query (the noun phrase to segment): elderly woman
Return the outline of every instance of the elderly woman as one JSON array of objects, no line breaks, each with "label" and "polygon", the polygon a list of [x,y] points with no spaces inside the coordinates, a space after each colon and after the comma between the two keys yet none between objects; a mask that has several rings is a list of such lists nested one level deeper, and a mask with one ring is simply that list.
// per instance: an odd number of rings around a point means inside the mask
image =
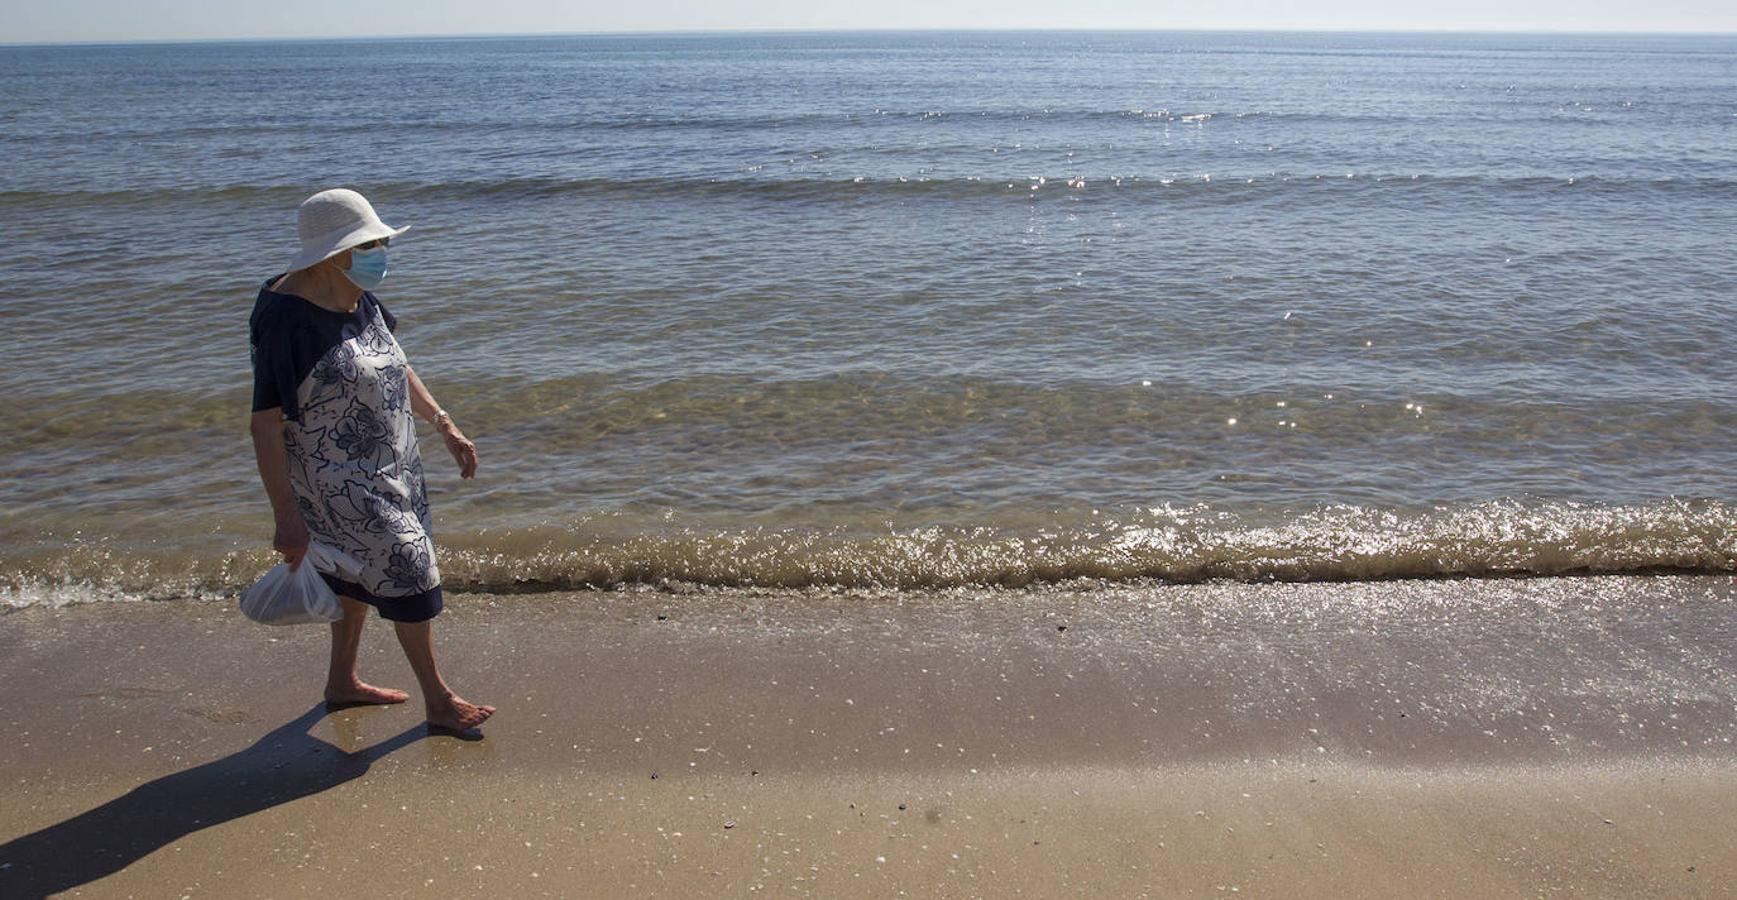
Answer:
[{"label": "elderly woman", "polygon": [[361,194],[338,188],[317,193],[300,205],[297,226],[302,248],[286,274],[269,280],[260,291],[250,321],[254,382],[251,429],[259,471],[275,515],[274,547],[292,567],[300,565],[312,537],[361,563],[357,572],[320,573],[341,599],[346,615],[332,626],[332,649],[325,699],[331,707],[405,702],[407,693],[361,682],[356,670],[360,638],[369,605],[392,623],[421,688],[430,729],[461,731],[479,726],[495,709],[461,700],[444,682],[435,664],[431,621],[444,607],[413,413],[437,427],[465,479],[474,476],[477,452],[411,369],[393,334],[397,319],[370,293],[385,278],[389,240],[409,229],[386,226]]}]

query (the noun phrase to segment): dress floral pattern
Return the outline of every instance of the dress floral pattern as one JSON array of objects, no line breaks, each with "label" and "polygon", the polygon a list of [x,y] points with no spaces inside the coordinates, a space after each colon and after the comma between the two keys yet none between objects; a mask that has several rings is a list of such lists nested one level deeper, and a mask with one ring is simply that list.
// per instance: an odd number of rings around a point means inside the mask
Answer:
[{"label": "dress floral pattern", "polygon": [[342,339],[327,352],[295,389],[300,416],[287,422],[286,441],[292,487],[312,538],[347,553],[363,565],[354,582],[380,598],[409,597],[432,590],[440,584],[422,468],[408,392],[407,360],[377,305],[370,305],[365,327],[347,325]]}]

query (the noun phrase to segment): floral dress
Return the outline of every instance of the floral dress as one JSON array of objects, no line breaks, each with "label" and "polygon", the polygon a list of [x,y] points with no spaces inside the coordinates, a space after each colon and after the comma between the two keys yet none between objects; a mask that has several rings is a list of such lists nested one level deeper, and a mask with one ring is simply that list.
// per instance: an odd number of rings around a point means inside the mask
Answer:
[{"label": "floral dress", "polygon": [[311,538],[345,553],[361,564],[359,572],[321,573],[338,594],[375,605],[388,620],[421,621],[437,616],[443,605],[420,455],[409,397],[407,360],[393,333],[397,319],[370,293],[365,292],[352,313],[330,311],[297,296],[271,291],[272,280],[260,291],[250,322],[254,380],[253,410],[282,408],[289,478]]}]

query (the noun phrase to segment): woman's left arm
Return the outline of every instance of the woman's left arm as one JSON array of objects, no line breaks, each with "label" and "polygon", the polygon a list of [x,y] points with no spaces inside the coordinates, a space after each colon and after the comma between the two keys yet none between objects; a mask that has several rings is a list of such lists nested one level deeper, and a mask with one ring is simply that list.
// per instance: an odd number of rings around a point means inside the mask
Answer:
[{"label": "woman's left arm", "polygon": [[447,448],[459,466],[461,477],[467,479],[473,477],[478,466],[478,455],[474,443],[468,439],[456,425],[451,416],[443,411],[411,367],[406,366],[412,408],[415,414],[435,425],[442,437]]}]

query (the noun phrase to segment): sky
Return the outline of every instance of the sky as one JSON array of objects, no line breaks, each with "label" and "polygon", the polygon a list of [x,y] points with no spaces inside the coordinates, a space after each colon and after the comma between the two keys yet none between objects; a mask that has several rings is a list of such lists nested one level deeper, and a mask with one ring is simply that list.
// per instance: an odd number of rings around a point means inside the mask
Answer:
[{"label": "sky", "polygon": [[1188,29],[1713,32],[1737,33],[1737,0],[1459,0],[1453,3],[1409,3],[1392,0],[1225,0],[1221,2],[1169,2],[1162,0],[777,0],[517,0],[492,4],[468,0],[309,0],[302,2],[243,0],[0,0],[0,43],[196,40],[203,39],[680,31],[814,29]]}]

